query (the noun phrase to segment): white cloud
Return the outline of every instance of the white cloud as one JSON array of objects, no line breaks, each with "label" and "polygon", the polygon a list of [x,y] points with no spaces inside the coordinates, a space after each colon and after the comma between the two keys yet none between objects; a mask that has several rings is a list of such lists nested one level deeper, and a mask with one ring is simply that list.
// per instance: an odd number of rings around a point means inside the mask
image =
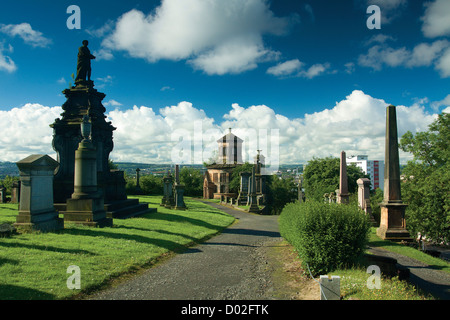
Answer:
[{"label": "white cloud", "polygon": [[293,59],[282,63],[277,64],[276,66],[270,67],[267,71],[268,74],[271,74],[277,76],[287,76],[299,71],[302,66],[305,64],[301,62],[301,61],[297,59]]},{"label": "white cloud", "polygon": [[111,99],[108,101],[103,103],[104,106],[108,106],[117,107],[122,106],[122,103],[119,102],[113,99]]},{"label": "white cloud", "polygon": [[[118,129],[114,131],[114,149],[111,154],[112,160],[151,163],[169,163],[179,158],[187,159],[186,163],[201,163],[208,160],[217,149],[217,139],[227,132],[229,128],[246,142],[244,146],[244,160],[251,161],[259,147],[265,156],[273,156],[272,146],[280,146],[276,153],[280,163],[297,163],[301,160],[308,160],[314,157],[338,156],[341,150],[345,150],[349,154],[367,154],[372,159],[384,160],[385,115],[388,102],[370,96],[356,89],[344,99],[329,108],[297,118],[290,119],[265,105],[258,105],[243,107],[234,103],[219,124],[204,111],[187,102],[161,108],[156,112],[151,108],[143,106],[125,110],[113,110],[106,114],[108,120]],[[2,151],[0,160],[17,161],[33,153],[46,153],[50,155],[54,153],[51,146],[52,131],[49,126],[61,112],[61,107],[51,108],[36,104],[27,104],[20,108],[15,108],[9,111],[0,111],[0,127],[5,128],[0,138]],[[410,106],[397,106],[398,135],[402,135],[408,130],[412,132],[425,131],[437,115],[427,113],[423,105],[428,100],[422,99]],[[401,161],[408,159],[409,155],[401,153]],[[276,144],[274,139],[279,139]]]},{"label": "white cloud", "polygon": [[9,56],[5,55],[5,53],[3,52],[9,53],[7,52],[12,53],[13,49],[11,45],[10,44],[8,49],[4,49],[4,45],[1,41],[0,44],[0,71],[3,70],[7,72],[11,73],[17,70],[17,67],[15,63]]},{"label": "white cloud", "polygon": [[436,0],[433,2],[428,2],[425,4],[426,8],[424,16],[420,19],[423,21],[422,30],[424,35],[431,38],[441,36],[446,36],[450,35],[450,1],[446,0]]},{"label": "white cloud", "polygon": [[20,24],[11,24],[7,25],[3,24],[0,24],[0,32],[7,34],[12,37],[18,36],[24,40],[24,42],[34,47],[46,47],[51,44],[51,40],[43,36],[42,32],[37,31],[32,29],[31,25],[28,23],[22,23]]},{"label": "white cloud", "polygon": [[366,6],[372,5],[376,5],[380,7],[382,24],[386,24],[391,23],[395,19],[401,15],[403,11],[408,5],[408,0],[366,0]]},{"label": "white cloud", "polygon": [[435,64],[436,69],[440,70],[443,77],[447,77],[450,76],[450,65],[447,64],[445,58],[448,51],[444,51],[450,47],[450,42],[446,40],[438,40],[432,43],[420,43],[410,50],[405,47],[395,48],[390,47],[384,44],[376,45],[370,48],[366,54],[361,54],[358,59],[358,64],[362,66],[371,68],[378,71],[384,67],[382,66],[395,67],[409,67],[407,68],[429,66]]},{"label": "white cloud", "polygon": [[450,77],[450,48],[444,52],[444,53],[436,64],[435,68],[440,72],[441,76],[441,77],[446,78]]},{"label": "white cloud", "polygon": [[306,65],[297,59],[293,59],[282,63],[280,63],[275,66],[269,68],[266,72],[275,76],[281,77],[290,76],[299,77],[303,77],[311,79],[322,74],[331,67],[329,63],[319,64],[315,64],[311,66],[307,69],[302,68]]},{"label": "white cloud", "polygon": [[437,112],[438,111],[440,107],[448,107],[446,108],[447,110],[449,106],[450,108],[450,94],[448,94],[444,99],[440,101],[436,101],[432,103],[431,104],[431,108],[432,106],[433,110]]},{"label": "white cloud", "polygon": [[39,104],[33,104],[29,103],[19,108],[14,108],[8,111],[0,111],[0,126],[2,129],[2,135],[0,136],[1,156],[1,160],[6,161],[18,161],[32,154],[47,154],[54,157],[55,153],[52,148],[52,130],[49,126],[55,119],[59,117],[62,112],[61,107],[46,107]]},{"label": "white cloud", "polygon": [[187,60],[193,67],[204,71],[209,74],[239,73],[255,68],[259,62],[277,57],[278,53],[266,48],[263,41],[263,34],[281,35],[285,32],[290,19],[275,17],[266,0],[230,0],[226,1],[218,0],[205,1],[199,0],[163,0],[160,6],[151,13],[147,15],[135,9],[125,13],[117,20],[113,32],[102,41],[103,49],[110,53],[115,50],[124,51],[134,58],[143,58],[150,62],[155,62],[162,59],[175,60]]}]

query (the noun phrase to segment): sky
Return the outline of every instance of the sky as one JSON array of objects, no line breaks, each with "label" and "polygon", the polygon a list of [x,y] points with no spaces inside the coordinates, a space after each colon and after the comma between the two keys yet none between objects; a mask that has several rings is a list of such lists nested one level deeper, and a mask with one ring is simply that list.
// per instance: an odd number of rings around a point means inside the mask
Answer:
[{"label": "sky", "polygon": [[[193,164],[211,160],[217,147],[216,141],[230,129],[244,140],[244,160],[251,161],[259,148],[269,163],[301,164],[315,157],[338,157],[342,150],[351,155],[363,154],[374,160],[384,160],[385,111],[389,104],[397,106],[398,133],[425,131],[439,113],[450,112],[450,0],[413,1],[401,0],[241,0],[83,1],[16,1],[3,3],[0,16],[0,161],[18,161],[31,154],[48,154],[56,158],[52,145],[52,130],[49,126],[60,114],[65,98],[62,91],[74,83],[70,75],[76,72],[77,51],[83,39],[89,40],[89,48],[96,58],[92,63],[92,78],[96,89],[107,95],[103,101],[108,119],[117,129],[114,133],[114,149],[110,156],[115,162],[172,163]],[[411,155],[400,152],[401,163],[411,159]],[[70,5],[76,5],[80,12],[70,10]],[[371,8],[379,8],[380,16]]]}]

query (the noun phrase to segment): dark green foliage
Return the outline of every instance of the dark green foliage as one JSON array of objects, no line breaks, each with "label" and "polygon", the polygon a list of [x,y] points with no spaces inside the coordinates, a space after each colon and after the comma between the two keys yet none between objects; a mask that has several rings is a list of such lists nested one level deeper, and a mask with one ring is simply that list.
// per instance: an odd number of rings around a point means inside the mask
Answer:
[{"label": "dark green foliage", "polygon": [[238,166],[234,168],[231,175],[231,179],[229,187],[231,192],[237,194],[239,193],[240,183],[240,173],[243,172],[252,172],[252,169],[254,165],[247,162],[242,165]]},{"label": "dark green foliage", "polygon": [[415,136],[409,131],[401,137],[400,147],[403,151],[413,153],[413,159],[403,169],[404,180],[402,184],[402,197],[404,202],[408,204],[406,211],[406,222],[408,230],[416,235],[420,234],[426,236],[428,240],[449,242],[450,238],[450,165],[449,161],[450,155],[450,114],[444,112],[429,126],[429,130],[425,132],[418,132]]},{"label": "dark green foliage", "polygon": [[[307,199],[313,199],[319,201],[323,200],[323,195],[326,193],[336,192],[334,191],[339,188],[340,164],[340,158],[326,157],[328,158],[314,158],[309,161],[304,171],[303,178],[304,179],[303,186],[305,189],[305,195]],[[353,164],[347,165],[348,187],[349,194],[357,191],[357,185],[356,181],[360,178],[369,178],[369,176],[364,173],[361,168],[357,167]]]},{"label": "dark green foliage", "polygon": [[194,168],[187,167],[183,167],[180,171],[180,183],[185,185],[184,196],[199,197],[203,195],[203,176],[199,170]]},{"label": "dark green foliage", "polygon": [[267,201],[270,208],[269,213],[277,215],[281,213],[285,205],[298,199],[298,189],[292,177],[287,178],[283,179],[278,178],[275,174],[271,176],[266,176],[267,192]]},{"label": "dark green foliage", "polygon": [[370,224],[365,214],[355,206],[336,204],[330,204],[314,201],[308,201],[304,203],[291,203],[286,205],[281,214],[279,221],[280,232],[282,236],[296,248],[305,270],[309,267],[313,275],[326,274],[338,268],[349,266],[356,262],[364,252],[368,239]]}]

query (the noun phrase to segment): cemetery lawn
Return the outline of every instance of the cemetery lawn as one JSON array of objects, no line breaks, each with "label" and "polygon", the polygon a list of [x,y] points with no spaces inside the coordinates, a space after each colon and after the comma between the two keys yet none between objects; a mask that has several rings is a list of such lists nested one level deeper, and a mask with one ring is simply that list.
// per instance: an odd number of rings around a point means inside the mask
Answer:
[{"label": "cemetery lawn", "polygon": [[[157,262],[174,253],[182,252],[188,247],[211,237],[233,223],[235,218],[201,202],[185,197],[188,211],[171,210],[159,206],[162,196],[139,196],[140,201],[149,203],[149,207],[157,208],[158,212],[124,220],[114,219],[114,226],[110,228],[92,228],[73,225],[57,232],[47,233],[16,234],[9,238],[0,238],[0,300],[59,299],[69,299],[81,293],[88,293],[98,289],[121,276],[134,273]],[[18,213],[16,204],[0,204],[0,223],[14,223]],[[80,268],[81,289],[69,289],[68,284],[74,284],[72,272],[68,273],[68,267],[74,265]]]}]

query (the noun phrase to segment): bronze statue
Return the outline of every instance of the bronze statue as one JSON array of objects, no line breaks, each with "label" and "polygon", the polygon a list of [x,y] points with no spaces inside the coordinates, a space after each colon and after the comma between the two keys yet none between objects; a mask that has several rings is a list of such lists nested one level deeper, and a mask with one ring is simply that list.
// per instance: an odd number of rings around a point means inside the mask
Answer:
[{"label": "bronze statue", "polygon": [[85,81],[87,75],[88,81],[90,81],[91,73],[91,59],[96,59],[96,57],[91,54],[90,51],[87,46],[88,46],[88,42],[89,41],[85,40],[81,43],[84,45],[80,47],[78,52],[77,71],[77,75],[75,81],[76,83],[81,81]]}]

